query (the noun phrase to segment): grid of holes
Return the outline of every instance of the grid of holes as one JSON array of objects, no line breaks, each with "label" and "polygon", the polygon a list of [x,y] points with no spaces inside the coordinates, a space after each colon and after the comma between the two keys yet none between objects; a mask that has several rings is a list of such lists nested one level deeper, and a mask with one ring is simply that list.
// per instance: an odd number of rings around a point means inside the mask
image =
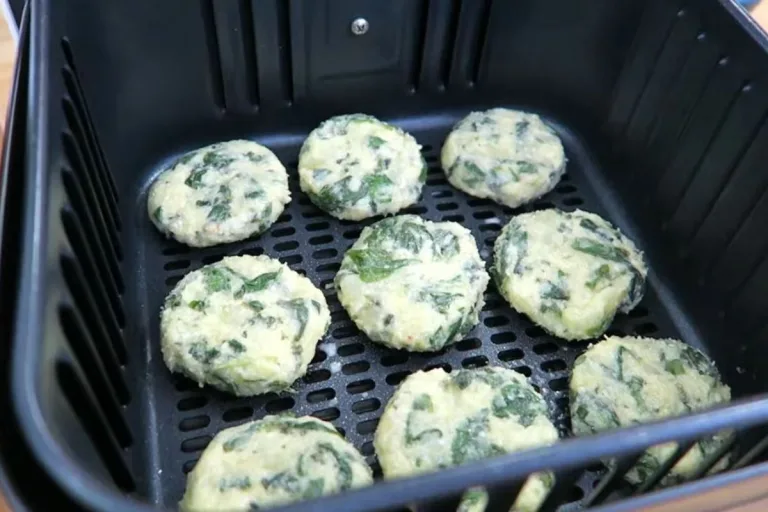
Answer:
[{"label": "grid of holes", "polygon": [[[272,394],[248,398],[236,398],[197,385],[184,377],[173,375],[176,409],[172,418],[179,431],[174,439],[181,452],[173,474],[174,482],[165,494],[180,498],[184,488],[183,475],[189,472],[212,437],[220,430],[268,414],[290,411],[298,415],[311,415],[333,422],[337,429],[366,456],[376,476],[381,476],[371,440],[384,407],[398,384],[415,370],[442,367],[446,370],[496,365],[512,368],[526,375],[547,401],[551,414],[562,437],[569,435],[568,402],[568,372],[574,360],[587,346],[587,342],[562,343],[511,309],[491,283],[487,289],[480,324],[462,341],[437,353],[421,354],[391,350],[370,342],[357,328],[338,302],[332,283],[344,252],[358,237],[363,227],[375,221],[353,222],[334,219],[318,209],[299,191],[294,162],[288,165],[293,201],[270,230],[257,239],[221,248],[194,250],[171,241],[162,241],[165,294],[187,273],[228,255],[265,254],[280,259],[294,270],[307,276],[324,292],[331,312],[332,323],[324,340],[319,344],[306,376],[297,383],[295,393]],[[439,166],[438,153],[431,145],[422,149],[430,168],[421,202],[405,211],[438,221],[456,221],[471,229],[484,259],[489,263],[493,242],[511,214],[553,207],[569,210],[584,206],[584,199],[568,173],[553,191],[531,205],[513,210],[483,199],[472,198],[450,186]],[[617,318],[608,334],[655,335],[658,330],[644,302],[631,313]],[[586,472],[572,490],[569,501],[576,502],[596,485],[604,469],[600,464]]]}]

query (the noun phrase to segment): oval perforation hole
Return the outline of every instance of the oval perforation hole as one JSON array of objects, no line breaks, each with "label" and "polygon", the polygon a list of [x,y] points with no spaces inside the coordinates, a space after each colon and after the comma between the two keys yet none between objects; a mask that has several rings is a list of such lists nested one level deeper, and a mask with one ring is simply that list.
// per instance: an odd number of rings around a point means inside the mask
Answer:
[{"label": "oval perforation hole", "polygon": [[504,326],[509,324],[510,322],[509,318],[502,316],[492,316],[486,317],[483,321],[484,325],[491,328],[496,327]]},{"label": "oval perforation hole", "polygon": [[564,185],[560,185],[555,188],[556,192],[562,194],[569,194],[574,192],[577,190],[575,186],[568,184],[562,184]]},{"label": "oval perforation hole", "polygon": [[355,336],[359,334],[359,329],[354,325],[348,325],[350,326],[345,326],[337,328],[332,332],[332,336],[337,339],[342,339],[349,338]]},{"label": "oval perforation hole", "polygon": [[331,376],[331,371],[324,369],[320,369],[312,371],[308,371],[306,375],[302,378],[306,383],[311,384],[328,380]]},{"label": "oval perforation hole", "polygon": [[512,368],[515,371],[522,374],[527,377],[531,377],[532,373],[532,371],[530,367],[526,366],[521,366]]},{"label": "oval perforation hole", "polygon": [[248,406],[244,406],[242,407],[238,407],[226,410],[222,416],[223,421],[227,422],[240,421],[252,417],[254,412],[253,408]]},{"label": "oval perforation hole", "polygon": [[566,370],[567,366],[564,360],[558,359],[543,362],[540,366],[543,371],[550,373]]},{"label": "oval perforation hole", "polygon": [[372,412],[378,410],[381,406],[381,401],[376,398],[371,398],[363,400],[354,403],[351,408],[354,413],[359,414],[364,414]]},{"label": "oval perforation hole", "polygon": [[516,341],[517,337],[513,332],[502,332],[491,335],[490,339],[492,343],[497,344],[504,344],[511,343]]},{"label": "oval perforation hole", "polygon": [[379,422],[378,418],[367,420],[361,422],[357,424],[356,429],[359,434],[365,435],[374,433]]},{"label": "oval perforation hole", "polygon": [[266,404],[265,409],[268,414],[273,414],[289,410],[295,406],[295,400],[290,397],[283,397],[271,401]]},{"label": "oval perforation hole", "polygon": [[461,223],[465,222],[465,218],[463,215],[459,214],[454,214],[456,215],[446,215],[441,217],[441,221],[452,222]]},{"label": "oval perforation hole", "polygon": [[182,441],[180,448],[182,452],[188,453],[192,453],[204,450],[208,445],[213,437],[209,435],[204,435]]},{"label": "oval perforation hole", "polygon": [[311,223],[306,225],[306,230],[311,232],[325,230],[330,228],[330,224],[328,222],[322,221],[321,222],[317,222]]},{"label": "oval perforation hole", "polygon": [[213,254],[203,257],[200,261],[205,265],[215,263],[221,260],[224,257],[220,254]]},{"label": "oval perforation hole", "polygon": [[526,327],[525,331],[526,335],[531,338],[534,339],[544,336],[547,334],[544,329],[538,326]]},{"label": "oval perforation hole", "polygon": [[482,367],[487,366],[489,362],[487,357],[481,355],[470,357],[462,360],[462,367],[466,369],[478,368]]},{"label": "oval perforation hole", "polygon": [[330,388],[324,388],[324,389],[313,391],[307,394],[306,399],[308,403],[317,403],[326,401],[334,399],[336,397],[336,393],[334,389]]},{"label": "oval perforation hole", "polygon": [[391,353],[386,355],[381,358],[381,364],[385,367],[389,367],[397,365],[406,363],[409,358],[409,354],[403,351],[401,352],[397,352]]},{"label": "oval perforation hole", "polygon": [[568,389],[568,378],[564,377],[560,377],[562,378],[553,379],[549,381],[549,388],[554,391],[562,391]]},{"label": "oval perforation hole", "polygon": [[350,344],[344,345],[337,348],[337,354],[342,357],[347,357],[363,353],[365,349],[363,343],[352,343]]},{"label": "oval perforation hole", "polygon": [[182,473],[186,475],[187,474],[193,470],[196,464],[196,462],[200,459],[193,459],[195,460],[190,460],[183,463],[182,468]]},{"label": "oval perforation hole", "polygon": [[275,223],[277,224],[281,223],[285,223],[291,221],[292,219],[292,215],[288,213],[282,213],[278,218]]},{"label": "oval perforation hole", "polygon": [[466,339],[459,342],[455,345],[456,350],[464,352],[464,351],[468,351],[476,349],[481,347],[481,341],[476,338],[469,338],[471,339]]},{"label": "oval perforation hole", "polygon": [[451,197],[453,196],[453,192],[451,190],[445,189],[447,190],[436,190],[431,192],[431,196],[436,199],[441,199]]},{"label": "oval perforation hole", "polygon": [[390,386],[395,386],[401,383],[405,378],[409,376],[412,372],[408,370],[403,371],[395,372],[388,375],[385,380],[387,384],[392,385]]},{"label": "oval perforation hole", "polygon": [[459,205],[455,202],[448,202],[444,203],[441,203],[437,204],[437,210],[440,211],[450,211],[455,210],[459,208]]},{"label": "oval perforation hole", "polygon": [[[278,259],[282,262],[290,266],[299,264],[303,261],[303,257],[299,254],[293,254],[295,255],[282,256]],[[300,269],[293,269],[298,271]]]},{"label": "oval perforation hole", "polygon": [[349,383],[346,387],[348,394],[357,394],[366,393],[374,389],[375,389],[375,382],[371,379],[365,379]]},{"label": "oval perforation hole", "polygon": [[354,240],[358,239],[362,231],[362,228],[356,228],[354,229],[348,230],[344,232],[343,232],[342,236],[346,239],[350,240]]},{"label": "oval perforation hole", "polygon": [[318,273],[323,272],[332,272],[337,273],[340,268],[340,264],[338,263],[329,263],[325,264],[319,265],[315,268]]},{"label": "oval perforation hole", "polygon": [[363,444],[360,450],[363,456],[370,456],[374,454],[374,447],[373,443],[374,442],[368,441],[364,443]]},{"label": "oval perforation hole", "polygon": [[316,207],[310,204],[310,210],[301,212],[302,217],[309,219],[314,218],[322,217],[326,215],[323,211]]},{"label": "oval perforation hole", "polygon": [[210,423],[210,417],[206,415],[201,415],[188,418],[181,420],[178,426],[180,431],[185,432],[201,429],[207,427]]},{"label": "oval perforation hole", "polygon": [[535,353],[540,355],[544,354],[548,354],[556,352],[560,348],[554,343],[548,342],[547,343],[539,344],[534,346],[533,349]]},{"label": "oval perforation hole", "polygon": [[477,211],[472,214],[475,219],[482,220],[496,218],[496,216],[495,212],[488,210],[483,210],[481,211]]},{"label": "oval perforation hole", "polygon": [[502,306],[503,304],[501,300],[493,299],[487,299],[483,307],[483,311],[488,311],[496,309]]},{"label": "oval perforation hole", "polygon": [[631,310],[628,314],[631,318],[642,318],[648,316],[649,312],[648,309],[642,306],[637,306]]},{"label": "oval perforation hole", "polygon": [[440,174],[434,173],[436,174],[429,175],[426,181],[426,185],[431,186],[436,186],[446,184],[447,182],[446,178],[444,174]]},{"label": "oval perforation hole", "polygon": [[537,202],[533,205],[532,210],[535,211],[555,208],[555,206],[552,202],[546,201],[540,201],[542,202]]},{"label": "oval perforation hole", "polygon": [[448,363],[434,363],[436,364],[427,365],[424,369],[424,371],[428,371],[439,368],[442,368],[445,372],[450,373],[452,370],[452,366]]},{"label": "oval perforation hole", "polygon": [[313,358],[310,363],[311,364],[317,364],[322,362],[326,360],[327,358],[327,354],[319,347],[317,347]]},{"label": "oval perforation hole", "polygon": [[285,252],[289,251],[294,250],[299,247],[299,243],[296,241],[288,241],[279,243],[274,246],[274,250],[278,252]]},{"label": "oval perforation hole", "polygon": [[171,261],[164,264],[164,270],[179,270],[187,268],[191,265],[189,260],[177,260],[175,261]]},{"label": "oval perforation hole", "polygon": [[330,243],[333,241],[333,237],[330,235],[319,235],[321,236],[311,237],[309,240],[310,245],[321,245]]},{"label": "oval perforation hole", "polygon": [[329,248],[331,249],[322,249],[314,252],[311,256],[315,259],[327,259],[335,257],[339,254],[337,249]]},{"label": "oval perforation hole", "polygon": [[506,362],[518,360],[522,359],[524,356],[523,350],[519,349],[509,349],[511,350],[500,351],[498,355],[499,360]]},{"label": "oval perforation hole", "polygon": [[367,361],[358,361],[349,363],[342,366],[342,373],[345,375],[352,375],[367,372],[370,368],[370,363]]},{"label": "oval perforation hole", "polygon": [[296,229],[292,227],[284,227],[286,228],[275,229],[271,231],[271,235],[276,238],[280,238],[293,235],[296,233]]},{"label": "oval perforation hole", "polygon": [[427,208],[422,206],[415,205],[407,208],[401,211],[400,214],[405,214],[422,215],[426,213],[427,212]]},{"label": "oval perforation hole", "polygon": [[496,232],[500,231],[502,227],[500,224],[494,223],[487,223],[480,226],[479,229],[482,232]]},{"label": "oval perforation hole", "polygon": [[186,411],[198,409],[203,407],[207,404],[208,400],[205,396],[194,396],[179,400],[177,404],[177,409],[180,411]]},{"label": "oval perforation hole", "polygon": [[247,247],[241,250],[236,253],[240,256],[246,255],[255,256],[259,256],[265,253],[263,247],[256,246],[254,247]]},{"label": "oval perforation hole", "polygon": [[319,410],[312,413],[311,416],[326,421],[333,421],[339,418],[341,414],[339,409],[335,407],[332,407]]}]

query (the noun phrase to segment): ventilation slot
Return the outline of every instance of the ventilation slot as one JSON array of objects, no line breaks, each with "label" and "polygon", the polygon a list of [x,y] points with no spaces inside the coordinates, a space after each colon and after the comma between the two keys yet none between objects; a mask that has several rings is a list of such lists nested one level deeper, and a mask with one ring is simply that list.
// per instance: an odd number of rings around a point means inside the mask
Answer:
[{"label": "ventilation slot", "polygon": [[419,87],[419,81],[425,48],[425,40],[427,33],[427,24],[429,8],[429,0],[420,0],[417,10],[418,18],[415,23],[415,27],[418,32],[414,39],[413,62],[410,80],[410,92],[416,92]]},{"label": "ventilation slot", "polygon": [[62,71],[65,85],[71,104],[72,110],[64,109],[72,133],[79,148],[89,164],[86,169],[89,173],[89,177],[93,181],[105,220],[112,229],[110,233],[118,258],[122,258],[122,253],[116,233],[122,228],[117,205],[119,200],[116,186],[107,165],[94,129],[77,72],[69,42],[65,38],[62,42],[62,47],[67,65]]},{"label": "ventilation slot", "polygon": [[64,333],[85,375],[114,435],[121,447],[129,446],[132,441],[130,432],[120,411],[120,406],[114,397],[119,396],[123,402],[127,401],[128,393],[124,383],[120,376],[120,371],[113,361],[104,361],[103,354],[98,351],[91,337],[84,327],[83,319],[76,314],[74,310],[68,307],[59,307],[59,319]]},{"label": "ventilation slot", "polygon": [[249,0],[241,0],[237,2],[215,2],[211,0],[202,0],[202,15],[209,56],[212,94],[215,105],[220,108],[243,114],[252,113],[259,103],[258,77],[253,7]]},{"label": "ventilation slot", "polygon": [[456,39],[459,20],[459,16],[461,9],[462,0],[451,0],[451,8],[448,20],[448,25],[445,34],[445,42],[440,60],[440,81],[443,88],[448,84],[451,73],[451,69]]},{"label": "ventilation slot", "polygon": [[242,42],[244,53],[244,67],[247,95],[251,104],[258,105],[259,101],[259,97],[256,62],[255,35],[253,21],[253,13],[250,0],[240,0],[240,23]]},{"label": "ventilation slot", "polygon": [[99,456],[116,484],[125,492],[134,492],[136,487],[135,483],[122,455],[122,451],[107,425],[108,421],[104,418],[88,390],[83,384],[78,374],[70,362],[58,361],[55,367],[56,377],[58,384],[74,412],[79,419]]},{"label": "ventilation slot", "polygon": [[69,134],[65,133],[62,137],[62,143],[66,157],[65,167],[62,173],[62,179],[73,208],[77,213],[87,232],[87,237],[94,253],[99,256],[99,263],[103,266],[101,275],[117,293],[122,293],[124,286],[119,268],[117,255],[114,251],[114,247],[107,238],[112,238],[107,234],[108,228],[105,223],[100,209],[94,198],[92,184],[85,175],[84,162],[79,158],[80,154],[77,150],[74,142]]},{"label": "ventilation slot", "polygon": [[[124,322],[124,316],[121,300],[112,292],[111,294],[107,288],[106,280],[98,278],[102,273],[96,263],[97,259],[91,251],[79,220],[72,210],[65,208],[62,212],[62,223],[81,270],[77,281],[83,290],[88,290],[89,296],[94,298],[91,302],[96,313],[91,322],[103,322],[112,346],[119,361],[124,364],[126,360],[126,350],[122,341],[121,328]],[[101,337],[97,339],[105,339]]]},{"label": "ventilation slot", "polygon": [[[103,304],[85,284],[87,281],[82,270],[76,261],[68,257],[62,257],[60,262],[63,276],[82,318],[88,319],[86,323],[88,334],[88,339],[93,341],[109,340],[109,343],[100,342],[92,343],[121,404],[126,404],[130,398],[120,367],[125,358],[125,349],[120,337],[120,333],[115,324],[104,311]],[[71,343],[78,343],[78,339],[71,339]]]},{"label": "ventilation slot", "polygon": [[460,66],[462,83],[472,86],[477,83],[481,67],[485,46],[491,4],[491,0],[475,0],[470,2],[464,2],[462,17],[466,19],[466,33],[458,35],[463,38],[458,47],[457,55]]},{"label": "ventilation slot", "polygon": [[293,84],[292,61],[291,31],[289,7],[291,3],[281,0],[276,0],[277,8],[277,24],[280,43],[278,47],[280,66],[281,83],[283,84],[283,96],[289,103],[293,103]]},{"label": "ventilation slot", "polygon": [[219,44],[217,39],[212,0],[201,0],[201,11],[207,48],[208,52],[209,66],[211,81],[210,85],[213,102],[218,108],[223,110],[225,108],[224,85],[219,48]]}]

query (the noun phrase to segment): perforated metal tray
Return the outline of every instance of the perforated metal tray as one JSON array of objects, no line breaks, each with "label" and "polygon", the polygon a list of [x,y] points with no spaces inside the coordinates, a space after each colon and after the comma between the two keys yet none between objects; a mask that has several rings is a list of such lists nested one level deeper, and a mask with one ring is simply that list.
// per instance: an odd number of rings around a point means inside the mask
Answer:
[{"label": "perforated metal tray", "polygon": [[[398,383],[413,371],[441,366],[447,370],[497,364],[522,372],[545,397],[561,437],[570,435],[567,392],[569,368],[589,342],[565,342],[554,338],[513,310],[501,297],[492,283],[488,287],[480,324],[463,341],[434,354],[418,354],[392,350],[373,343],[358,330],[336,299],[332,281],[344,253],[371,221],[360,222],[340,221],[317,209],[299,189],[295,162],[301,138],[270,138],[270,146],[289,169],[292,202],[270,230],[257,239],[198,251],[161,237],[146,217],[145,196],[150,180],[141,189],[141,196],[127,200],[137,208],[132,216],[138,221],[139,257],[130,273],[138,282],[140,291],[128,305],[128,317],[139,314],[148,317],[147,352],[147,382],[160,456],[155,469],[162,503],[170,506],[182,496],[187,474],[213,435],[221,429],[268,414],[289,411],[299,415],[312,415],[332,422],[367,457],[377,476],[381,476],[371,441],[379,418]],[[318,348],[306,376],[294,385],[296,391],[251,398],[236,398],[198,385],[182,376],[171,375],[163,363],[159,344],[159,311],[166,294],[186,274],[225,255],[262,254],[277,258],[305,275],[325,292],[333,322]],[[448,184],[439,164],[439,149],[453,121],[467,112],[449,112],[442,126],[423,129],[421,119],[405,119],[401,123],[421,144],[430,169],[420,202],[406,211],[429,219],[458,222],[472,230],[483,259],[489,264],[493,243],[500,229],[514,213],[553,207],[594,211],[629,229],[624,219],[607,210],[599,198],[605,191],[590,177],[595,175],[595,165],[580,142],[570,133],[555,124],[563,138],[569,160],[566,175],[554,191],[528,206],[514,210],[464,194]],[[672,336],[676,334],[663,306],[656,299],[652,278],[644,301],[628,315],[618,315],[609,333]],[[599,464],[595,470],[586,474],[572,491],[572,501],[579,500],[591,489],[600,470]]]}]

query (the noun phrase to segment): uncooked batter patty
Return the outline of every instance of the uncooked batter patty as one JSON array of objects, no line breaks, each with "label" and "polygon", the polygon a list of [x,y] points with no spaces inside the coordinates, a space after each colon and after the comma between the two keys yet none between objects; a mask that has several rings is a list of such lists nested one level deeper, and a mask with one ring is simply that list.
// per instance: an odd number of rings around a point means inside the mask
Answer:
[{"label": "uncooked batter patty", "polygon": [[[397,389],[382,415],[374,437],[374,445],[385,479],[396,478],[433,471],[507,453],[553,444],[558,440],[557,431],[548,417],[546,403],[522,375],[514,371],[498,367],[487,367],[478,369],[453,371],[450,375],[440,368],[425,372],[419,371],[406,378]],[[515,509],[526,512],[537,510],[552,485],[552,475],[541,473],[530,477],[519,495]],[[483,491],[472,489],[466,493],[464,507],[472,509],[483,502]]]},{"label": "uncooked batter patty", "polygon": [[382,220],[364,229],[359,238],[345,255],[335,281],[339,299],[357,326],[373,340],[392,347],[415,351],[435,351],[461,339],[478,323],[480,310],[483,304],[483,294],[489,279],[473,238],[468,230],[454,222],[430,222],[414,215],[402,215]]},{"label": "uncooked batter patty", "polygon": [[444,143],[441,155],[441,163],[450,183],[472,196],[491,199],[504,205],[514,208],[539,197],[553,189],[565,172],[566,158],[562,143],[554,131],[535,114],[500,108],[495,108],[482,112],[472,112],[455,126]]},{"label": "uncooked batter patty", "polygon": [[492,275],[501,293],[514,308],[554,335],[569,340],[596,338],[607,330],[617,311],[628,312],[640,302],[644,292],[647,267],[642,254],[630,240],[609,223],[597,215],[579,210],[568,213],[554,208],[516,216],[504,227],[495,243]]},{"label": "uncooked batter patty", "polygon": [[372,484],[372,473],[361,454],[350,444],[342,438],[331,424],[311,417],[293,418],[282,416],[271,416],[263,419],[223,430],[216,435],[206,448],[188,477],[186,492],[179,506],[183,512],[208,512],[216,510],[231,512],[247,512],[336,493]]},{"label": "uncooked batter patty", "polygon": [[[570,383],[570,407],[573,432],[577,435],[584,435],[690,413],[730,401],[730,388],[722,383],[717,368],[704,354],[679,340],[612,336],[594,345],[575,360]],[[715,452],[729,437],[727,433],[722,433],[696,444],[671,470],[662,481],[663,485],[677,483],[692,475],[707,457]],[[675,442],[650,448],[626,475],[626,480],[633,484],[641,483],[651,476],[676,450]],[[715,467],[715,471],[723,469],[725,462]]]},{"label": "uncooked batter patty", "polygon": [[177,159],[156,178],[149,191],[148,210],[151,220],[160,231],[178,241],[194,247],[204,247],[242,240],[265,231],[276,221],[290,200],[287,175],[284,167],[270,150],[254,142],[242,140],[236,140],[211,145],[188,153]]},{"label": "uncooked batter patty", "polygon": [[412,136],[395,127],[363,113],[331,117],[310,133],[302,147],[299,160],[299,174],[301,188],[318,207],[340,219],[357,220],[384,214],[392,214],[417,202],[426,178],[427,166],[420,152],[421,147]]},{"label": "uncooked batter patty", "polygon": [[278,261],[265,256],[228,257],[190,273],[180,281],[166,299],[161,314],[161,342],[164,359],[171,371],[183,373],[202,385],[208,384],[224,391],[243,396],[283,390],[304,374],[315,352],[315,346],[330,324],[330,314],[323,294],[307,279]]}]

